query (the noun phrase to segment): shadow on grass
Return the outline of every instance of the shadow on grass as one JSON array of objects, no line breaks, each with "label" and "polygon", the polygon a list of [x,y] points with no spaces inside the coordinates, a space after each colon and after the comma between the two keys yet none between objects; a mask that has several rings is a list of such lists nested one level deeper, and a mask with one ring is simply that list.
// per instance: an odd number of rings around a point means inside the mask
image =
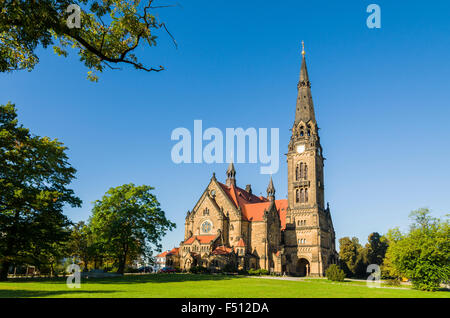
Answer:
[{"label": "shadow on grass", "polygon": [[[179,273],[175,274],[160,274],[138,275],[128,275],[116,277],[98,278],[82,278],[81,284],[128,284],[151,283],[169,283],[193,281],[207,281],[228,280],[240,278],[244,276],[232,275],[224,275],[220,274],[216,275],[210,274],[184,274]],[[9,279],[8,282],[13,283],[19,283],[36,282],[46,284],[60,284],[65,282],[66,278],[41,278],[37,279]]]},{"label": "shadow on grass", "polygon": [[84,294],[95,294],[99,293],[102,294],[111,293],[115,293],[115,291],[90,291],[74,290],[60,291],[62,290],[56,291],[32,290],[6,290],[2,289],[4,290],[0,290],[0,298],[24,298],[37,297],[62,296],[66,294],[71,294],[75,295]]}]

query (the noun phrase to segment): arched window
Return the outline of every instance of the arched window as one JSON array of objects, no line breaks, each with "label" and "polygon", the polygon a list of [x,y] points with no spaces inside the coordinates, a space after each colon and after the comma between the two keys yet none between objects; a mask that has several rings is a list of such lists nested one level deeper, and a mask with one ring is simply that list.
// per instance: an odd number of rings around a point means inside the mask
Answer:
[{"label": "arched window", "polygon": [[295,170],[295,180],[299,180],[300,176],[299,166],[297,163]]},{"label": "arched window", "polygon": [[304,188],[300,189],[300,202],[304,202],[305,198],[304,189],[302,189]]},{"label": "arched window", "polygon": [[299,189],[296,189],[296,201],[297,203],[300,202],[300,193]]},{"label": "arched window", "polygon": [[303,179],[307,179],[307,166],[308,165],[304,164],[303,171]]}]

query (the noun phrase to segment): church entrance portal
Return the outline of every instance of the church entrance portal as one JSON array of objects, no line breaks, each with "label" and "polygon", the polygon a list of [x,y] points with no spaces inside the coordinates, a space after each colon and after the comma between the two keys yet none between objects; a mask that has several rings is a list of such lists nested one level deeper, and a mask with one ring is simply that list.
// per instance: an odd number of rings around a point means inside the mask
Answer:
[{"label": "church entrance portal", "polygon": [[310,265],[307,259],[302,258],[298,260],[296,268],[296,271],[299,276],[309,276],[310,272]]}]

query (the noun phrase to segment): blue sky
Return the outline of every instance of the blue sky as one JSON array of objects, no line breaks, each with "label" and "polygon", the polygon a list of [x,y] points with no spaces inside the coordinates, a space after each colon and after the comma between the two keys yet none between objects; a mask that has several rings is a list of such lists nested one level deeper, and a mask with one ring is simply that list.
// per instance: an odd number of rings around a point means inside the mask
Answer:
[{"label": "blue sky", "polygon": [[[137,52],[148,65],[164,65],[167,70],[159,73],[140,72],[127,67],[120,71],[105,71],[98,84],[86,81],[86,69],[72,51],[67,59],[54,55],[51,50],[39,50],[40,64],[31,72],[0,74],[0,103],[15,102],[21,122],[36,134],[57,138],[67,145],[71,163],[78,171],[72,186],[84,203],[82,208],[66,210],[73,221],[88,219],[94,200],[99,199],[108,188],[130,182],[153,186],[167,217],[177,223],[177,228],[163,239],[164,248],[171,248],[183,240],[185,212],[193,207],[215,171],[219,181],[224,181],[226,164],[173,164],[170,155],[174,142],[170,138],[172,130],[178,127],[193,129],[194,119],[202,119],[204,128],[280,128],[280,170],[273,177],[278,199],[287,195],[287,172],[285,156],[295,112],[296,90],[301,59],[300,42],[304,39],[315,107],[325,156],[325,195],[330,204],[337,238],[355,235],[365,242],[370,232],[384,233],[395,225],[407,229],[410,210],[428,206],[436,217],[449,213],[450,168],[448,164],[450,155],[450,64],[448,54],[450,50],[450,1],[433,1],[433,5],[423,1],[285,1],[281,3],[254,1],[180,1],[178,7],[158,10],[158,15],[165,22],[179,44],[176,50],[167,34],[161,33],[158,46]],[[241,188],[250,182],[255,193],[265,193],[269,176],[259,174],[259,164],[238,164],[236,179]],[[368,29],[366,8],[371,2],[381,6],[381,29]]]}]

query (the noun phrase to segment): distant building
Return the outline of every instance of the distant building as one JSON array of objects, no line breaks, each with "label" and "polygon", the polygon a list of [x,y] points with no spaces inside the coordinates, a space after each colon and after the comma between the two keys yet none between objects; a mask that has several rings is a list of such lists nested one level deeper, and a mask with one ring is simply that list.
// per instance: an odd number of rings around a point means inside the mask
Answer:
[{"label": "distant building", "polygon": [[170,252],[168,251],[164,251],[156,256],[156,262],[154,270],[157,271],[165,267],[166,267],[166,255]]},{"label": "distant building", "polygon": [[156,256],[156,264],[155,271],[157,271],[165,267],[178,268],[180,267],[179,252],[179,248],[175,247],[171,250],[165,251],[161,253]]}]

